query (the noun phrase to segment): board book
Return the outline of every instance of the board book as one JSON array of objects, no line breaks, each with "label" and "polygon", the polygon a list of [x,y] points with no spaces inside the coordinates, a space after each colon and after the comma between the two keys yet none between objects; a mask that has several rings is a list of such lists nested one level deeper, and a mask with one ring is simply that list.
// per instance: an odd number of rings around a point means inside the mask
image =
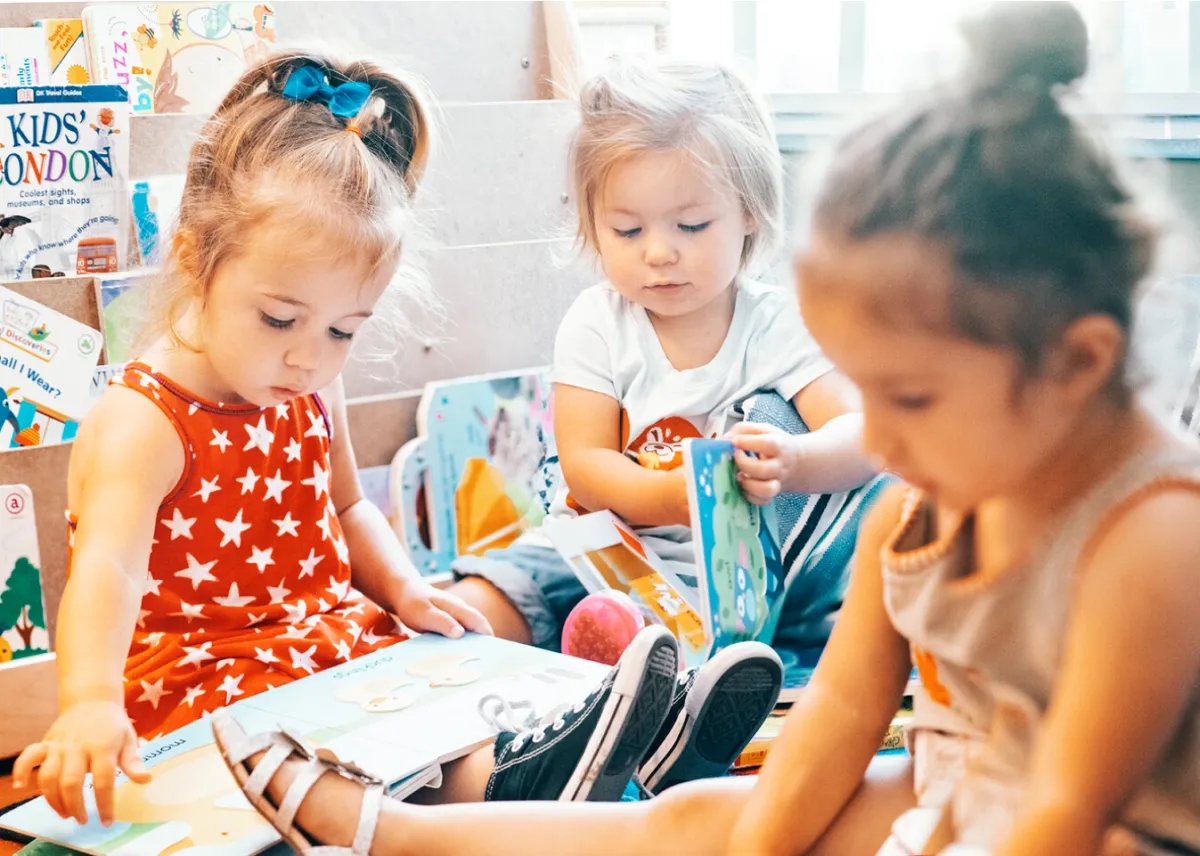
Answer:
[{"label": "board book", "polygon": [[127,87],[129,102],[135,113],[211,113],[247,68],[269,54],[275,46],[274,13],[271,3],[234,2],[230,3],[103,4],[84,7],[83,16],[91,74],[96,81]]},{"label": "board book", "polygon": [[129,111],[124,88],[113,86],[52,86],[0,87],[0,280],[17,280],[114,272],[127,263],[129,144]]},{"label": "board book", "polygon": [[[497,698],[542,716],[562,704],[575,703],[596,688],[608,667],[496,638],[470,634],[456,640],[426,634],[233,704],[229,708],[250,734],[283,726],[307,742],[384,779],[396,795],[405,795],[429,780],[436,782],[441,764],[487,744],[496,734],[496,723],[481,716],[480,707]],[[278,834],[248,805],[218,754],[207,719],[202,719],[141,747],[141,756],[154,775],[149,785],[136,785],[119,775],[115,798],[116,823],[106,828],[99,823],[89,779],[84,791],[90,820],[87,826],[59,818],[41,798],[0,816],[0,827],[96,855],[119,851],[124,856],[164,856],[199,848],[219,848],[222,856],[250,856],[278,842]]]},{"label": "board book", "polygon": [[28,486],[20,484],[0,485],[0,663],[8,662],[47,653],[49,648],[45,606],[41,581],[41,567],[33,496]]},{"label": "board book", "polygon": [[430,383],[425,387],[417,413],[417,438],[404,445],[394,458],[390,493],[399,535],[415,565],[424,574],[446,571],[458,555],[477,555],[506,546],[543,521],[550,501],[561,482],[554,439],[551,388],[546,371],[536,370],[480,376]]},{"label": "board book", "polygon": [[676,636],[685,667],[697,667],[709,658],[710,647],[703,620],[694,602],[695,596],[686,586],[622,520],[608,510],[576,517],[547,521],[542,531],[590,593],[612,589],[629,595],[640,608],[648,621],[666,626]]}]

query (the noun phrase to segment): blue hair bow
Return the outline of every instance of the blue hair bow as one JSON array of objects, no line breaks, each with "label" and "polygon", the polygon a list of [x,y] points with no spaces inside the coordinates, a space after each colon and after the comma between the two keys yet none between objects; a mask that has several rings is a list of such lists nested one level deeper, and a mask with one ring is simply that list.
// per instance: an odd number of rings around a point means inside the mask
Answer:
[{"label": "blue hair bow", "polygon": [[334,115],[343,118],[352,118],[358,115],[371,93],[371,87],[366,82],[352,81],[332,87],[327,81],[324,73],[317,66],[305,65],[294,70],[288,78],[282,92],[283,97],[295,101],[314,101],[326,104]]}]

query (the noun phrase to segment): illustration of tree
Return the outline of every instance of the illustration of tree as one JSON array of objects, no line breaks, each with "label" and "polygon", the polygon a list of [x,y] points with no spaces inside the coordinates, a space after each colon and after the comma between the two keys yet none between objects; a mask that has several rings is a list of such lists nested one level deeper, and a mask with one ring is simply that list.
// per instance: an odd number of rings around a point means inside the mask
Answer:
[{"label": "illustration of tree", "polygon": [[26,649],[32,648],[32,639],[35,628],[45,626],[45,621],[39,573],[37,568],[24,557],[18,559],[7,581],[7,586],[0,594],[0,625],[5,625],[15,628],[20,635]]}]

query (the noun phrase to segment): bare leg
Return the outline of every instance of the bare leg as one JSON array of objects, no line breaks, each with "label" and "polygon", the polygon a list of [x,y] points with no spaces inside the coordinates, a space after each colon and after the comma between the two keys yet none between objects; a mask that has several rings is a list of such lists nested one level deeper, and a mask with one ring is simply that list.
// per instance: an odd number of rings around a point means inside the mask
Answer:
[{"label": "bare leg", "polygon": [[408,802],[423,805],[434,805],[446,803],[467,803],[483,801],[487,783],[494,767],[494,747],[490,744],[462,758],[443,766],[443,777],[441,786],[437,788],[422,788],[408,798]]},{"label": "bare leg", "polygon": [[861,786],[810,854],[810,856],[868,856],[877,852],[887,838],[893,823],[905,811],[914,807],[911,760],[905,756],[882,756],[874,759]]},{"label": "bare leg", "polygon": [[[685,783],[652,800],[636,803],[579,803],[511,802],[502,804],[421,806],[385,800],[371,851],[372,856],[397,856],[471,853],[483,856],[610,856],[614,853],[635,853],[647,856],[719,856],[727,851],[729,837],[756,780],[748,777],[728,777]],[[811,856],[867,856],[881,847],[895,818],[913,804],[910,766],[907,759],[876,759],[860,789],[813,852]],[[356,830],[362,787],[336,776],[326,775],[314,787],[300,807],[295,823],[311,837],[327,844],[348,846]],[[272,799],[279,803],[302,762],[294,760],[285,764],[269,788]]]},{"label": "bare leg", "polygon": [[500,590],[481,577],[466,577],[446,589],[478,610],[488,619],[497,637],[525,644],[531,644],[531,636],[529,627],[522,615]]}]

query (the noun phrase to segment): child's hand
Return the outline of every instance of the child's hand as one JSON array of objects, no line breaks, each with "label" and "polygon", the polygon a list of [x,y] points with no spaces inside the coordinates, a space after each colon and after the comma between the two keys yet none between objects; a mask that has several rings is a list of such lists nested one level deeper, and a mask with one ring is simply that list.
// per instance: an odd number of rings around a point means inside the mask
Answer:
[{"label": "child's hand", "polygon": [[36,783],[52,809],[64,818],[73,818],[81,824],[88,822],[83,789],[85,774],[92,772],[95,797],[101,821],[107,826],[113,822],[114,784],[118,767],[134,782],[145,785],[152,776],[144,767],[139,754],[137,737],[122,703],[113,701],[93,701],[73,704],[61,713],[42,741],[27,747],[17,760],[13,769],[13,784],[19,790],[29,781],[34,768],[39,767]]},{"label": "child's hand", "polygon": [[756,505],[765,505],[781,492],[783,483],[794,466],[795,451],[794,436],[776,427],[763,424],[742,422],[733,426],[727,436],[733,442],[736,449],[735,460],[738,470],[738,481],[746,497]]},{"label": "child's hand", "polygon": [[422,581],[404,580],[398,594],[391,607],[396,616],[406,627],[419,632],[434,632],[452,638],[459,638],[465,630],[487,635],[495,635],[487,619],[479,612],[456,596],[436,588]]}]

